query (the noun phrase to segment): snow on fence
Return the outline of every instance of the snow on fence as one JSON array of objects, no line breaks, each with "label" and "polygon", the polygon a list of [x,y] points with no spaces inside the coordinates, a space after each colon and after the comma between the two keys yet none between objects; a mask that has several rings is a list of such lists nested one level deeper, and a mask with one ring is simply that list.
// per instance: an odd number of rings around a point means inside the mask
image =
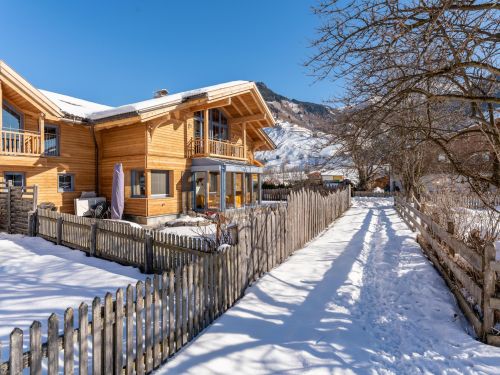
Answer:
[{"label": "snow on fence", "polygon": [[10,233],[27,234],[28,232],[28,225],[30,213],[36,210],[38,190],[37,186],[33,186],[25,187],[0,184],[0,230]]},{"label": "snow on fence", "polygon": [[390,192],[382,192],[364,191],[353,191],[354,197],[392,197],[394,194]]},{"label": "snow on fence", "polygon": [[494,328],[497,321],[500,317],[500,298],[496,298],[496,290],[497,272],[500,272],[500,262],[495,260],[495,248],[493,244],[487,244],[481,253],[467,245],[453,235],[453,225],[445,229],[433,221],[431,217],[419,211],[420,205],[416,200],[410,203],[405,201],[401,197],[395,196],[395,206],[397,211],[410,228],[414,231],[418,229],[420,233],[417,237],[417,241],[421,246],[428,257],[440,273],[455,296],[462,310],[474,329],[478,337],[489,344],[500,346],[500,338],[498,331]]},{"label": "snow on fence", "polygon": [[[50,375],[60,373],[72,374],[77,366],[80,373],[108,374],[115,373],[150,373],[166,361],[242,297],[246,288],[264,274],[283,262],[296,250],[301,248],[350,207],[350,193],[349,188],[335,192],[317,192],[304,190],[291,193],[287,205],[270,206],[261,210],[249,211],[246,217],[238,217],[238,245],[223,246],[214,252],[198,251],[199,256],[162,274],[119,290],[114,295],[107,293],[103,305],[97,296],[90,307],[84,303],[79,306],[77,319],[72,308],[67,308],[61,325],[55,313],[49,317],[47,341],[42,344],[40,322],[36,321],[30,327],[28,348],[23,347],[24,333],[16,327],[10,335],[9,358],[5,363],[0,360],[0,374],[20,374],[28,367],[33,374],[40,374],[42,370]],[[54,225],[51,219],[45,225]],[[60,240],[68,238],[60,234]],[[122,242],[116,242],[118,248]]]}]

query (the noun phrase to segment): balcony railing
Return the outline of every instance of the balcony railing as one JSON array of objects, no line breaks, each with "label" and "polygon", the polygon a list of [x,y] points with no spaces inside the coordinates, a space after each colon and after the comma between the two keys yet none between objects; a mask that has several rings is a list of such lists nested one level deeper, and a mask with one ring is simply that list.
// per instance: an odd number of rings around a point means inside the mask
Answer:
[{"label": "balcony railing", "polygon": [[30,156],[35,155],[41,155],[42,151],[40,134],[35,132],[25,131],[5,130],[0,131],[0,154],[17,155],[26,155]]},{"label": "balcony railing", "polygon": [[210,139],[208,141],[208,152],[205,152],[204,147],[204,140],[201,138],[195,138],[191,143],[191,151],[192,157],[201,156],[218,156],[230,158],[241,159],[245,158],[243,145],[227,141],[223,141]]}]

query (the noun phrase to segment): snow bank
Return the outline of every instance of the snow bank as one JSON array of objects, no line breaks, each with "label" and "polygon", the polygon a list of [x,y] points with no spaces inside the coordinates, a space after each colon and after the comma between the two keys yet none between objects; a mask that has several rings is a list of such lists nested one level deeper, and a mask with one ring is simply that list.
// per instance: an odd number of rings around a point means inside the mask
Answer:
[{"label": "snow bank", "polygon": [[500,370],[500,349],[481,344],[468,334],[471,329],[464,319],[446,285],[423,254],[415,239],[415,234],[409,231],[393,209],[392,199],[364,198],[354,200],[354,206],[325,233],[251,287],[245,297],[161,369],[158,374],[199,374],[203,373],[274,374],[332,373],[353,374],[466,374],[481,373],[498,374]]},{"label": "snow bank", "polygon": [[[42,324],[42,331],[46,338],[47,319],[54,311],[59,317],[59,321],[63,322],[64,311],[68,307],[78,308],[81,302],[90,303],[95,296],[103,298],[106,292],[113,292],[117,289],[146,278],[137,268],[122,266],[116,263],[96,258],[86,257],[83,252],[56,245],[42,239],[0,233],[0,342],[2,342],[2,358],[7,358],[9,334],[16,327],[21,328],[25,333],[29,333],[29,327],[34,320],[39,320]],[[25,345],[27,344],[28,336],[25,336]]]}]

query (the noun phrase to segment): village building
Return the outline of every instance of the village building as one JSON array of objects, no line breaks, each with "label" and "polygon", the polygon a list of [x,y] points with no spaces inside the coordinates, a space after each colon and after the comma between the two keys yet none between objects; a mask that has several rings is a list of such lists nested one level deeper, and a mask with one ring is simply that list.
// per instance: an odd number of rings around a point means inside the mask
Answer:
[{"label": "village building", "polygon": [[124,215],[128,218],[144,224],[153,224],[189,211],[221,211],[259,204],[261,197],[261,183],[262,165],[253,157],[257,150],[271,150],[276,147],[262,129],[275,125],[273,117],[255,84],[248,81],[236,81],[174,94],[161,89],[152,99],[117,107],[111,107],[35,88],[5,63],[0,60],[0,102],[2,106],[0,117],[0,182],[21,186],[38,185],[38,202],[52,202],[60,212],[74,213],[74,200],[86,192],[93,192],[109,200],[111,196],[114,164],[123,164],[125,197]]}]

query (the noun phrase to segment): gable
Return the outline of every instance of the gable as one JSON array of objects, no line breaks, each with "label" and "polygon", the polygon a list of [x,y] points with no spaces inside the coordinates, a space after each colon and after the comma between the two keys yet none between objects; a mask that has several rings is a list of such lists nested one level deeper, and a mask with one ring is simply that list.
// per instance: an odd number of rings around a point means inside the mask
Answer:
[{"label": "gable", "polygon": [[63,117],[63,114],[56,104],[52,102],[39,91],[6,64],[2,61],[0,61],[0,81],[2,85],[2,90],[3,96],[8,97],[16,105],[20,107],[32,109],[35,112],[43,112],[48,118],[57,119]]}]

